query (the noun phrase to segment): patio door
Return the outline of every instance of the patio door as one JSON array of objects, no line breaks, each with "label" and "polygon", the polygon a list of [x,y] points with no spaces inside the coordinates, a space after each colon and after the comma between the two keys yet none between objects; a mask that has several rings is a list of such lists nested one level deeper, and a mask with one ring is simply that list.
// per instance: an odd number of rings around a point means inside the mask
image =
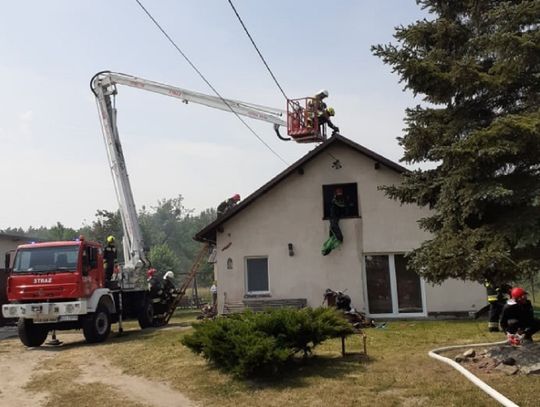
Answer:
[{"label": "patio door", "polygon": [[385,316],[399,316],[403,317],[410,316],[425,316],[425,299],[424,286],[423,282],[417,274],[406,269],[406,261],[404,255],[400,254],[391,254],[389,255],[367,255],[364,257],[365,263],[365,280],[368,303],[368,311],[370,315]]}]

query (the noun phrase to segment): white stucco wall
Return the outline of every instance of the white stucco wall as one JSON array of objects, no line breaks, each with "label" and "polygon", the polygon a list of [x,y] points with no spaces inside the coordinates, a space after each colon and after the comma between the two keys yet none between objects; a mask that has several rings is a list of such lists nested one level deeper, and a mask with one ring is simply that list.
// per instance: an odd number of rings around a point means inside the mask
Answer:
[{"label": "white stucco wall", "polygon": [[[383,165],[375,169],[373,160],[342,144],[330,146],[328,151],[332,156],[324,152],[305,165],[303,176],[296,172],[292,174],[224,224],[222,233],[217,232],[217,254],[216,273],[219,290],[219,302],[222,308],[224,292],[227,296],[227,302],[241,302],[246,293],[245,278],[245,258],[249,256],[268,256],[269,284],[272,298],[306,298],[310,307],[322,304],[324,289],[329,288],[345,290],[359,310],[366,310],[366,300],[364,296],[364,274],[362,258],[364,254],[404,253],[420,245],[429,235],[418,228],[416,220],[428,214],[426,210],[410,205],[402,205],[385,197],[384,193],[376,188],[380,185],[398,183],[401,175]],[[321,256],[321,248],[329,233],[329,222],[323,219],[322,185],[357,182],[360,218],[339,220],[344,237],[344,244],[327,256]],[[425,285],[427,311],[434,312],[470,310],[472,305],[485,301],[483,286],[468,283],[463,286],[456,286],[456,282],[448,282],[436,287]],[[340,160],[342,168],[332,169],[333,156]],[[294,257],[288,254],[288,243],[293,243]],[[227,270],[227,258],[233,260],[233,270]]]}]

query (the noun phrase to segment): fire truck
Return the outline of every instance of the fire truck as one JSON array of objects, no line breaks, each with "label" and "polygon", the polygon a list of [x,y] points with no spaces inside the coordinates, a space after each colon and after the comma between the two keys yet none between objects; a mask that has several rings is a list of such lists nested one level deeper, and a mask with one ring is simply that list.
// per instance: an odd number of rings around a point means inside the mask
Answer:
[{"label": "fire truck", "polygon": [[[127,318],[136,318],[141,328],[167,323],[174,310],[176,301],[170,297],[168,303],[163,304],[163,300],[152,298],[144,280],[145,272],[150,266],[145,250],[118,130],[115,98],[119,84],[176,98],[187,104],[191,102],[272,123],[277,134],[282,140],[293,140],[300,143],[322,142],[326,139],[325,128],[318,125],[316,112],[318,100],[314,98],[287,100],[287,111],[220,97],[212,96],[119,73],[103,71],[96,74],[91,81],[91,89],[96,98],[100,120],[123,227],[123,246],[124,262],[115,280],[106,282],[103,261],[103,248],[99,243],[88,241],[82,237],[71,241],[32,243],[18,246],[13,258],[7,259],[6,264],[10,264],[7,286],[8,304],[1,305],[4,318],[16,318],[20,341],[28,347],[42,346],[50,331],[74,329],[82,329],[86,341],[90,343],[105,341],[109,335],[112,323],[119,322],[119,331],[122,332],[122,321]],[[289,138],[282,137],[279,132],[279,126],[286,127]],[[193,268],[190,277],[194,276],[197,268]],[[181,290],[188,286],[184,283]]]}]

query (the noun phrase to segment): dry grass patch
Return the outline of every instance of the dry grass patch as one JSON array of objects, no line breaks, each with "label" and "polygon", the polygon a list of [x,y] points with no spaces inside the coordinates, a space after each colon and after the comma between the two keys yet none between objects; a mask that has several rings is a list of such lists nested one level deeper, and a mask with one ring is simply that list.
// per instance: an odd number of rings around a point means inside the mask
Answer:
[{"label": "dry grass patch", "polygon": [[[238,380],[206,363],[203,358],[193,354],[180,344],[180,337],[186,333],[172,330],[155,330],[133,333],[137,340],[118,339],[103,347],[104,354],[127,372],[155,379],[158,371],[159,378],[168,382],[179,391],[203,405],[214,405],[235,407],[247,405],[268,406],[322,406],[331,405],[350,406],[377,402],[377,406],[492,406],[494,401],[451,368],[428,357],[427,352],[434,348],[447,345],[497,341],[502,339],[502,335],[485,333],[485,322],[469,321],[424,322],[390,322],[386,329],[368,329],[368,358],[358,353],[342,357],[340,340],[327,341],[315,349],[315,357],[306,361],[298,360],[291,364],[286,373],[276,378],[264,380]],[[534,390],[540,388],[540,377],[528,377],[517,380],[503,376],[485,378],[488,383],[524,407],[537,405],[537,397]],[[362,348],[360,338],[347,339],[347,351],[360,352]],[[118,341],[124,341],[123,346],[117,346]]]}]

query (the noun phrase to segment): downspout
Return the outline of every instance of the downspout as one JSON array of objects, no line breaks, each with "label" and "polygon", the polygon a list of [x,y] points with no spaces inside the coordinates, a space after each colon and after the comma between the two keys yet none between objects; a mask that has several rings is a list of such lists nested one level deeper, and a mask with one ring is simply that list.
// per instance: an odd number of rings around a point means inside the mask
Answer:
[{"label": "downspout", "polygon": [[433,358],[441,361],[451,366],[457,370],[462,374],[470,381],[505,407],[519,407],[519,406],[488,385],[458,363],[451,359],[440,355],[437,353],[453,349],[488,346],[501,345],[507,344],[507,341],[501,341],[501,342],[460,345],[449,346],[435,349],[429,352],[428,355]]}]

